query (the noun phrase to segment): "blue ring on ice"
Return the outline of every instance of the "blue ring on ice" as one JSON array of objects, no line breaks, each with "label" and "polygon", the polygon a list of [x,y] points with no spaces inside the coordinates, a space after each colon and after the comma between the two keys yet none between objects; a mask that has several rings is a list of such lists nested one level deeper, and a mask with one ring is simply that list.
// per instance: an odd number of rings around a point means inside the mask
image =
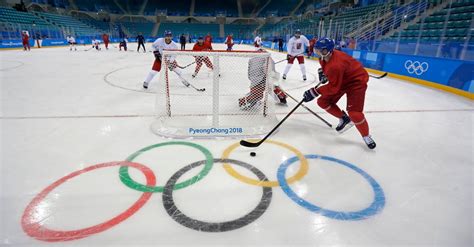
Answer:
[{"label": "blue ring on ice", "polygon": [[308,159],[319,159],[331,161],[349,168],[358,173],[368,181],[374,192],[374,199],[370,206],[364,209],[357,211],[346,212],[342,211],[335,211],[319,207],[305,200],[297,195],[290,187],[286,181],[285,176],[288,167],[295,162],[299,160],[297,156],[292,157],[283,162],[278,169],[277,176],[278,180],[283,191],[286,193],[288,197],[301,206],[311,211],[333,219],[342,220],[363,220],[380,212],[385,207],[385,196],[383,190],[376,180],[374,179],[368,174],[361,169],[350,163],[332,157],[314,154],[304,155]]}]

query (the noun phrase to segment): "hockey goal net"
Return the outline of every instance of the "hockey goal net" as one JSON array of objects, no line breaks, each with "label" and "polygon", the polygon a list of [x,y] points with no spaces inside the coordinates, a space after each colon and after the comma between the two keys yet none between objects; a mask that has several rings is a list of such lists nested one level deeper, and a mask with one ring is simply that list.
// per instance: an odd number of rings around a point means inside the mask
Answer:
[{"label": "hockey goal net", "polygon": [[177,138],[187,138],[192,137],[205,138],[246,136],[245,137],[260,136],[266,134],[274,127],[277,122],[274,109],[274,103],[270,101],[273,87],[269,75],[273,69],[273,63],[268,52],[239,51],[207,51],[203,52],[187,51],[165,51],[162,57],[162,64],[159,83],[156,87],[156,103],[157,119],[152,125],[152,131],[161,136]]}]

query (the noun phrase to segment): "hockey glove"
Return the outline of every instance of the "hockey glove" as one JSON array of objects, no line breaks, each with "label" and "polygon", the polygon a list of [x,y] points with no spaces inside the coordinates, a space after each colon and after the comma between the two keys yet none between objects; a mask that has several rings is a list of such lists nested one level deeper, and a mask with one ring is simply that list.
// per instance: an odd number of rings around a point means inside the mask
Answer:
[{"label": "hockey glove", "polygon": [[322,69],[323,68],[319,68],[318,70],[319,80],[321,84],[326,84],[328,82],[328,78],[327,77],[324,73]]},{"label": "hockey glove", "polygon": [[303,101],[305,102],[309,102],[313,100],[314,99],[319,96],[319,93],[314,89],[316,88],[310,88],[309,90],[305,91],[304,95],[303,96]]},{"label": "hockey glove", "polygon": [[153,53],[155,57],[155,59],[157,59],[161,61],[161,55],[159,51],[154,51]]},{"label": "hockey glove", "polygon": [[290,60],[292,56],[288,54],[287,57],[288,62]]}]

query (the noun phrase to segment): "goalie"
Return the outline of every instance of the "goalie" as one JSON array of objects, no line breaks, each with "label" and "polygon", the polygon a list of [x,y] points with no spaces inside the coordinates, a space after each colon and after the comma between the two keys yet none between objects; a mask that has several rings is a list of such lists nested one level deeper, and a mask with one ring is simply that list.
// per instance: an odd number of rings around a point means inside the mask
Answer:
[{"label": "goalie", "polygon": [[[274,63],[273,59],[264,57],[254,57],[249,60],[248,67],[248,77],[250,81],[250,92],[245,96],[239,99],[239,107],[243,110],[248,110],[252,109],[255,105],[263,99],[266,85],[267,73],[267,63],[269,63],[268,73],[271,79],[278,80],[279,74],[275,70]],[[286,95],[276,83],[273,88],[273,94],[275,101],[279,104],[286,105]]]}]

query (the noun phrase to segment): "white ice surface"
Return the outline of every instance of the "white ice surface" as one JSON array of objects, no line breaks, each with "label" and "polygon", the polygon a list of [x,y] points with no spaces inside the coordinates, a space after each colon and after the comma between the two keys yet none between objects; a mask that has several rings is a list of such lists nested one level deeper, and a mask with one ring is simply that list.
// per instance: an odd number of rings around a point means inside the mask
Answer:
[{"label": "white ice surface", "polygon": [[[36,240],[22,231],[21,220],[25,208],[37,194],[55,181],[73,172],[95,164],[122,160],[142,147],[174,140],[160,138],[149,130],[153,121],[155,94],[142,92],[141,83],[151,68],[153,53],[120,52],[116,49],[83,52],[84,46],[71,53],[68,48],[53,48],[35,49],[30,52],[0,51],[0,74],[1,96],[0,245],[25,246],[174,246],[226,245],[245,246],[285,245],[330,246],[473,246],[473,102],[452,94],[390,78],[370,80],[366,99],[365,110],[371,133],[378,144],[375,151],[368,150],[355,128],[341,135],[330,129],[303,108],[298,109],[271,139],[291,145],[304,154],[319,154],[346,161],[365,171],[379,183],[385,195],[385,207],[377,214],[360,221],[335,220],[307,210],[289,199],[279,187],[273,187],[273,197],[268,209],[260,218],[246,226],[232,231],[216,233],[199,232],[180,225],[169,216],[163,207],[161,193],[155,193],[141,209],[125,221],[107,230],[81,239],[54,243]],[[126,210],[142,194],[123,185],[119,179],[118,167],[94,170],[70,180],[51,192],[42,203],[35,214],[45,227],[57,230],[73,230],[99,224]],[[234,220],[250,212],[257,204],[262,194],[261,187],[245,184],[228,175],[220,163],[215,163],[209,174],[199,182],[173,194],[178,208],[188,216],[204,221],[215,222]],[[365,179],[350,169],[329,161],[310,159],[308,173],[300,180],[290,185],[294,191],[311,203],[331,210],[354,211],[367,207],[372,202],[373,192]],[[154,170],[158,185],[163,185],[178,169],[205,157],[192,147],[174,145],[154,149],[140,155],[136,160]],[[295,154],[285,148],[268,143],[255,150],[257,157],[249,157],[249,149],[239,147],[229,157],[254,165],[271,180],[276,180],[278,168],[282,162]],[[286,81],[281,81],[281,86],[299,100],[309,85],[316,85],[317,61],[306,60],[309,82],[302,82],[298,65],[293,66]],[[215,158],[221,157],[223,150],[239,140],[184,140],[207,147]],[[308,106],[333,124],[337,124],[337,120],[320,109],[313,101]],[[281,118],[296,104],[289,99],[289,107],[276,106],[277,118]],[[143,183],[146,178],[131,167],[131,177]],[[197,175],[202,166],[186,173],[179,181]],[[287,177],[296,173],[300,165],[294,164],[287,170]],[[272,52],[275,61],[283,59],[286,55]],[[243,168],[235,167],[238,171],[251,177],[256,177]],[[279,63],[276,70],[281,72],[286,63]],[[343,98],[338,104],[344,109],[346,102]],[[247,46],[238,46],[234,49],[252,49]],[[158,75],[153,82],[157,87]]]}]

